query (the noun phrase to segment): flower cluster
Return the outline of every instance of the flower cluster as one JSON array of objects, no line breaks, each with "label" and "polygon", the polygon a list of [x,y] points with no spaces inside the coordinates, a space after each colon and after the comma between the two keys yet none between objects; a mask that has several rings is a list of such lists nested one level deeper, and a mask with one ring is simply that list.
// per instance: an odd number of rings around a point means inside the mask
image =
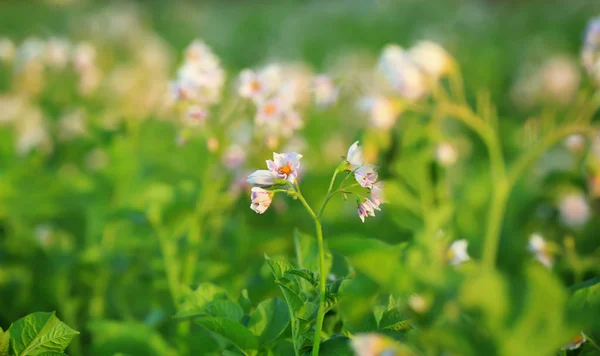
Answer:
[{"label": "flower cluster", "polygon": [[174,99],[188,104],[187,108],[185,112],[184,122],[191,125],[198,125],[204,123],[209,114],[210,107],[220,101],[225,80],[225,73],[220,64],[220,60],[204,42],[196,40],[186,48],[184,61],[177,73],[177,78],[172,84],[172,92]]},{"label": "flower cluster", "polygon": [[373,165],[364,163],[364,153],[357,140],[349,149],[346,158],[346,164],[345,169],[352,172],[359,187],[366,188],[370,197],[365,197],[357,193],[358,213],[359,217],[364,223],[364,219],[369,216],[375,216],[375,210],[380,210],[380,206],[383,202],[383,186],[381,182],[377,182],[378,177],[377,168]]}]

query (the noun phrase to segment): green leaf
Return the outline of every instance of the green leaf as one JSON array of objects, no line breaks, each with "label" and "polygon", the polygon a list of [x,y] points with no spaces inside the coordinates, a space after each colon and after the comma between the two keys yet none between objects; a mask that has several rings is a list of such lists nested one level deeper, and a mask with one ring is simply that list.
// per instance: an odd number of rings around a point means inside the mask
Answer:
[{"label": "green leaf", "polygon": [[215,300],[227,300],[227,293],[221,288],[209,283],[200,284],[196,290],[188,292],[184,298],[176,315],[175,318],[184,318],[203,315],[206,314],[205,308],[207,304]]},{"label": "green leaf", "polygon": [[259,337],[260,344],[264,344],[277,338],[288,326],[290,319],[287,305],[284,301],[278,298],[274,298],[260,303],[250,318],[248,325],[249,330]]},{"label": "green leaf", "polygon": [[283,277],[284,277],[284,273],[290,270],[294,269],[294,267],[290,262],[283,260],[273,260],[265,256],[266,259],[268,264],[271,269],[275,279],[279,279]]},{"label": "green leaf", "polygon": [[4,332],[1,327],[0,330],[0,356],[3,356],[8,355],[9,351],[9,345],[10,335],[8,331]]},{"label": "green leaf", "polygon": [[300,268],[315,271],[319,271],[319,263],[318,259],[319,253],[318,246],[316,240],[316,238],[310,235],[301,233],[298,229],[294,229],[294,241],[295,249],[296,253],[297,263]]},{"label": "green leaf", "polygon": [[113,355],[118,352],[132,355],[165,356],[176,354],[159,333],[147,325],[136,322],[123,322],[107,320],[97,320],[89,323],[88,328],[92,335],[92,354],[97,355]]},{"label": "green leaf", "polygon": [[249,330],[241,324],[225,318],[213,317],[202,317],[204,318],[197,319],[196,322],[215,333],[220,335],[229,341],[238,348],[243,351],[257,350],[259,345],[259,339]]},{"label": "green leaf", "polygon": [[319,355],[334,356],[350,356],[354,355],[350,345],[350,339],[346,337],[336,337],[327,340],[320,345],[319,351]]},{"label": "green leaf", "polygon": [[234,321],[238,322],[242,319],[244,312],[241,306],[234,302],[230,300],[216,300],[207,304],[205,308],[206,314],[213,316],[226,318]]},{"label": "green leaf", "polygon": [[295,313],[299,312],[303,308],[304,304],[304,300],[301,298],[297,292],[293,290],[288,286],[278,281],[276,281],[283,293],[286,301],[290,306]]},{"label": "green leaf", "polygon": [[400,331],[407,330],[412,328],[410,320],[408,320],[398,308],[394,308],[388,310],[383,313],[380,321],[379,322],[379,328],[384,329],[396,331]]},{"label": "green leaf", "polygon": [[46,352],[62,352],[68,345],[74,336],[80,333],[72,329],[57,318],[54,312],[49,313],[43,312],[37,312],[20,319],[13,323],[9,328],[11,349],[12,353],[16,355],[40,355]]},{"label": "green leaf", "polygon": [[289,274],[297,276],[309,282],[312,286],[316,287],[318,284],[318,277],[311,271],[307,269],[293,269],[285,272],[285,274]]}]

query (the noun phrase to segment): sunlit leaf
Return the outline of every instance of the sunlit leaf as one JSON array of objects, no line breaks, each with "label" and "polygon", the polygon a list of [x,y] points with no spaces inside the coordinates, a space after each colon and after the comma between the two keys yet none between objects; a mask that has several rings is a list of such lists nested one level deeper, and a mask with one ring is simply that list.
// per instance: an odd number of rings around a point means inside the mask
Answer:
[{"label": "sunlit leaf", "polygon": [[13,354],[18,355],[40,355],[49,352],[62,353],[74,336],[79,334],[57,318],[54,312],[49,313],[43,312],[37,312],[20,319],[13,323],[8,330],[10,334],[10,349]]}]

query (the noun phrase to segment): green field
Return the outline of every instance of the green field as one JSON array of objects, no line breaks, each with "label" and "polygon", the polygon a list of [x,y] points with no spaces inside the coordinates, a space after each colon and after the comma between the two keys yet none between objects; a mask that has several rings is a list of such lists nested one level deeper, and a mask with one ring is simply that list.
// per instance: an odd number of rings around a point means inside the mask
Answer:
[{"label": "green field", "polygon": [[47,0],[0,2],[0,355],[378,355],[600,355],[600,16],[600,1],[416,1],[109,1]]}]

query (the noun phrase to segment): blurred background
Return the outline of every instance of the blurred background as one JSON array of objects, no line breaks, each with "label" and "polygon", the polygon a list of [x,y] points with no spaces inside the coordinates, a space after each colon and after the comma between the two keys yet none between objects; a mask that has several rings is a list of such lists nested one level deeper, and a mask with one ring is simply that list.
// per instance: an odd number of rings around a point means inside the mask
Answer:
[{"label": "blurred background", "polygon": [[[245,288],[253,302],[279,293],[264,263],[264,256],[293,256],[293,229],[312,234],[313,222],[298,203],[279,195],[263,216],[250,210],[249,188],[242,183],[250,171],[263,168],[272,151],[295,151],[303,154],[302,192],[314,206],[324,197],[331,174],[354,140],[364,142],[367,156],[380,166],[380,177],[389,189],[388,202],[377,216],[361,224],[353,201],[333,200],[324,216],[324,234],[329,241],[368,237],[394,244],[411,241],[425,226],[425,218],[413,208],[421,173],[433,180],[440,201],[451,211],[446,231],[455,238],[468,239],[471,258],[480,259],[484,232],[483,217],[490,203],[489,159],[481,141],[460,124],[421,125],[432,113],[394,112],[391,124],[360,103],[384,92],[371,78],[383,48],[392,43],[408,48],[425,39],[440,44],[459,66],[468,102],[479,103],[482,96],[497,109],[498,130],[507,162],[515,158],[547,123],[582,115],[586,108],[578,93],[595,90],[579,60],[588,21],[600,14],[600,2],[592,0],[538,1],[190,1],[2,1],[0,9],[0,325],[5,331],[11,322],[31,312],[56,310],[60,318],[81,333],[67,351],[73,355],[112,355],[120,351],[131,355],[218,354],[222,345],[203,329],[183,340],[174,320],[180,285],[195,286],[203,282],[215,283],[236,296]],[[575,239],[573,260],[566,260],[553,270],[566,287],[598,274],[598,164],[600,153],[582,153],[584,144],[577,136],[544,156],[517,186],[509,201],[499,251],[499,268],[515,276],[532,257],[525,247],[532,232],[562,246],[565,236]],[[238,97],[239,73],[246,68],[263,69],[270,63],[279,63],[284,73],[310,89],[316,75],[325,74],[340,91],[319,105],[311,91],[299,95],[297,110],[302,119],[291,134],[272,135],[253,126],[257,108]],[[218,60],[219,96],[195,113],[171,93],[193,40],[202,40]],[[332,273],[343,275],[349,272],[338,255]]]}]

